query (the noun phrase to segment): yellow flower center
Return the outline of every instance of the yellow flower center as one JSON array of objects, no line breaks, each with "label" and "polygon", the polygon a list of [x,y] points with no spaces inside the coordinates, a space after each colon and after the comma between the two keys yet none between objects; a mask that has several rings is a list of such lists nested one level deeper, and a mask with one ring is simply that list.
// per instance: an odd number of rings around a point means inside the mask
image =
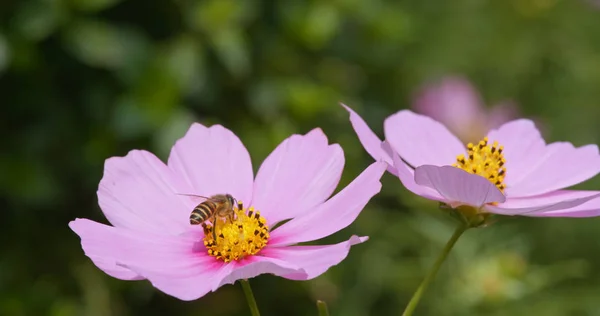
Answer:
[{"label": "yellow flower center", "polygon": [[462,154],[457,156],[457,162],[453,166],[464,170],[470,173],[482,176],[489,180],[492,183],[502,192],[503,192],[505,188],[504,179],[506,175],[506,169],[504,166],[506,162],[502,153],[503,151],[503,146],[499,146],[497,140],[490,146],[488,143],[488,138],[486,137],[476,145],[470,142],[467,146],[467,157]]},{"label": "yellow flower center", "polygon": [[[225,262],[229,262],[233,260],[240,260],[246,256],[257,254],[260,250],[266,246],[269,238],[269,229],[264,218],[260,216],[260,212],[251,207],[247,209],[244,208],[242,202],[238,202],[234,210],[235,214],[234,220],[216,218],[212,225],[203,224],[204,232],[205,233],[204,242],[209,254]],[[217,230],[213,235],[213,229]]]}]

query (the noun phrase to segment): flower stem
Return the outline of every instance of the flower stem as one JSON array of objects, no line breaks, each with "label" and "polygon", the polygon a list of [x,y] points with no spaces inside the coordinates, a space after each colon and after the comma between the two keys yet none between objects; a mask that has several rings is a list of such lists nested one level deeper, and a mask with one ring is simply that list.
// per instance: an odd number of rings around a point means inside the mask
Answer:
[{"label": "flower stem", "polygon": [[327,305],[324,301],[318,300],[317,301],[318,315],[321,316],[329,316]]},{"label": "flower stem", "polygon": [[242,286],[244,294],[245,294],[251,313],[252,316],[260,316],[260,313],[258,307],[248,280],[244,279],[243,278],[240,282]]},{"label": "flower stem", "polygon": [[446,244],[440,255],[435,262],[432,268],[427,275],[413,295],[402,315],[405,316],[410,316],[413,312],[417,306],[424,292],[435,277],[438,271],[459,238],[469,227],[463,224],[460,224]]}]

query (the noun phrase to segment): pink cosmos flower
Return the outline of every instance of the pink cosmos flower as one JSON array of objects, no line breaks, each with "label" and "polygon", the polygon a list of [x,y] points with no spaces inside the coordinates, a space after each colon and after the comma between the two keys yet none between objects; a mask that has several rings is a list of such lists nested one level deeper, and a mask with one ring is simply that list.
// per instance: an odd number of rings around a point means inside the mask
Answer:
[{"label": "pink cosmos flower", "polygon": [[468,80],[459,76],[449,76],[440,81],[425,85],[417,95],[413,104],[413,109],[442,123],[461,140],[466,142],[479,140],[487,131],[500,125],[516,117],[518,110],[512,102],[503,102],[493,105],[489,110],[485,108],[480,96]]},{"label": "pink cosmos flower", "polygon": [[[85,219],[75,219],[69,225],[80,237],[83,250],[96,266],[113,277],[124,280],[148,279],[159,290],[183,300],[194,300],[226,284],[267,273],[294,280],[308,280],[316,277],[343,260],[348,254],[350,246],[366,241],[368,237],[353,236],[340,244],[321,246],[298,246],[293,244],[320,239],[338,231],[352,223],[372,196],[379,192],[381,185],[379,181],[387,165],[383,162],[374,163],[339,193],[328,199],[339,182],[344,164],[343,150],[336,144],[330,145],[320,128],[303,135],[294,135],[285,140],[265,159],[254,179],[250,157],[245,147],[232,132],[218,125],[208,128],[194,123],[183,138],[176,142],[166,164],[149,152],[134,149],[124,157],[113,157],[106,161],[104,174],[98,189],[99,205],[112,226]],[[229,193],[239,201],[234,220],[217,221],[217,241],[213,239],[210,225],[190,225],[190,213],[200,201],[183,193],[208,196]],[[275,229],[270,229],[286,220],[290,220]]]},{"label": "pink cosmos flower", "polygon": [[525,119],[514,120],[488,132],[484,140],[466,147],[440,123],[428,117],[404,109],[385,119],[384,130],[386,139],[383,143],[370,129],[361,117],[344,105],[350,113],[351,123],[367,152],[377,160],[387,161],[391,165],[387,170],[398,176],[405,187],[412,192],[423,197],[440,202],[452,208],[465,208],[477,214],[519,215],[545,217],[588,217],[600,215],[600,191],[567,190],[563,189],[594,177],[600,170],[600,156],[596,144],[576,148],[571,143],[561,142],[546,144],[532,121]]}]

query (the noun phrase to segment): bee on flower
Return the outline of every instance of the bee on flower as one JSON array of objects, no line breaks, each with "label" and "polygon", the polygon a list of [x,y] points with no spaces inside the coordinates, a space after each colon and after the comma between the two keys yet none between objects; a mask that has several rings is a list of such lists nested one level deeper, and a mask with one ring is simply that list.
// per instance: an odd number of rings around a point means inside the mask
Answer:
[{"label": "bee on flower", "polygon": [[[379,192],[381,185],[379,181],[386,168],[386,162],[375,162],[343,189],[330,199],[340,179],[344,163],[343,151],[338,144],[330,145],[320,128],[303,135],[293,135],[282,142],[263,162],[255,177],[248,151],[234,133],[219,125],[208,127],[194,123],[183,138],[176,142],[166,164],[148,151],[134,150],[124,156],[107,159],[98,191],[99,205],[111,226],[85,219],[77,219],[69,223],[70,228],[80,237],[83,250],[98,268],[113,277],[124,280],[148,279],[157,289],[182,300],[194,300],[226,284],[268,273],[292,280],[306,280],[315,278],[346,257],[351,246],[366,241],[367,237],[354,236],[338,245],[302,246],[296,244],[320,239],[341,230],[353,222],[370,199]],[[210,197],[204,205],[191,195]]]}]

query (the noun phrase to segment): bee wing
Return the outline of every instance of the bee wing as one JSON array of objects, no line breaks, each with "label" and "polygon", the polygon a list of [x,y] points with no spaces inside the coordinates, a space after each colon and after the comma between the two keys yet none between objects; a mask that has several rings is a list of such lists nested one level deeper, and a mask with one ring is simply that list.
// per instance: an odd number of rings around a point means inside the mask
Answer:
[{"label": "bee wing", "polygon": [[201,202],[209,200],[212,198],[204,196],[195,194],[175,193],[178,195],[186,196],[191,197],[192,197],[194,201]]}]

